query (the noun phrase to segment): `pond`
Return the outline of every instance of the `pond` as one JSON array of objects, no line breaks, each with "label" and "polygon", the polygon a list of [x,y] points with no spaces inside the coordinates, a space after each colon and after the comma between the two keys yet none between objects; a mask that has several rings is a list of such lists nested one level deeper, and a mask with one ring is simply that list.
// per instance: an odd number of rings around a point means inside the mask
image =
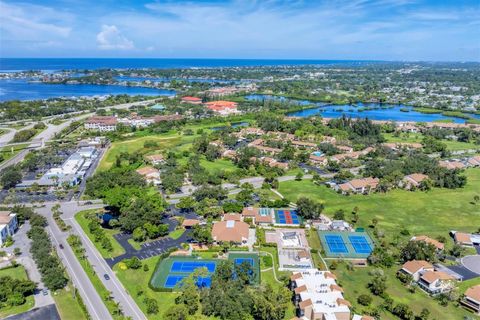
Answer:
[{"label": "pond", "polygon": [[[290,99],[282,96],[278,96],[257,94],[253,94],[245,96],[245,99],[253,101],[273,100],[276,101],[287,102],[301,106],[314,105],[315,107],[305,109],[288,113],[287,116],[300,117],[307,117],[320,115],[325,118],[339,118],[344,115],[348,117],[357,118],[363,118],[367,117],[372,120],[397,121],[432,122],[442,120],[451,120],[456,123],[465,123],[465,119],[455,117],[445,116],[440,113],[432,114],[427,114],[416,111],[412,106],[401,105],[390,105],[375,103],[364,104],[360,103],[353,105],[348,104],[338,105],[331,105],[320,102],[305,100],[300,100]],[[480,119],[480,115],[471,114],[471,118]]]}]

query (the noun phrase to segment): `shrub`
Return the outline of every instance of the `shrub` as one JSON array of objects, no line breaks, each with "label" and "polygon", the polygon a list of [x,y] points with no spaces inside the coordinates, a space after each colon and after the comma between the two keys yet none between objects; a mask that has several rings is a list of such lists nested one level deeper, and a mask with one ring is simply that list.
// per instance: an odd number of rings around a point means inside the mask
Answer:
[{"label": "shrub", "polygon": [[364,306],[369,306],[372,301],[372,297],[370,295],[366,294],[362,294],[358,296],[357,301],[360,304]]}]

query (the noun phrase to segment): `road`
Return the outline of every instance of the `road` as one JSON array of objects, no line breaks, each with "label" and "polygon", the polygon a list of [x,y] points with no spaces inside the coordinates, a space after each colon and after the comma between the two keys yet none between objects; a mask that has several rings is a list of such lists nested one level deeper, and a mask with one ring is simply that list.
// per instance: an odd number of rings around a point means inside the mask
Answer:
[{"label": "road", "polygon": [[[95,204],[84,206],[79,205],[76,201],[60,203],[63,214],[62,218],[68,224],[72,226],[72,233],[78,235],[81,239],[85,249],[86,256],[98,277],[105,287],[109,290],[114,301],[118,302],[125,316],[140,320],[146,319],[146,317],[120,282],[113,271],[108,265],[106,261],[100,255],[94,245],[85,234],[74,218],[75,214],[80,211],[96,208],[102,208],[104,204]],[[61,232],[54,221],[51,212],[51,207],[55,204],[49,203],[43,208],[38,209],[38,212],[46,216],[49,222],[49,227],[52,232],[52,236],[58,244],[63,243],[65,244],[68,233]],[[78,274],[78,267],[86,275],[78,262],[71,249],[68,245],[64,245],[65,249],[58,251],[64,254],[73,255],[66,258],[66,265],[70,264],[72,267],[72,271]],[[80,279],[78,286],[83,286],[88,296],[88,300],[93,294],[87,288],[91,286],[94,289],[89,279]],[[92,305],[96,306],[100,303],[102,307],[106,309],[96,290],[94,294],[101,301],[92,302]],[[105,280],[103,274],[108,274],[111,280]],[[98,313],[103,312],[100,309]],[[103,320],[108,318],[99,318]],[[110,314],[108,319],[111,319]]]},{"label": "road", "polygon": [[[56,224],[52,216],[51,209],[54,203],[50,203],[41,208],[36,208],[36,211],[46,217],[48,221],[48,225],[47,229],[51,236],[53,244],[57,249],[58,254],[68,273],[74,285],[78,290],[87,308],[89,313],[93,319],[104,320],[108,320],[113,319],[98,293],[80,264],[66,240],[68,234],[61,231]],[[64,249],[59,249],[59,244],[64,244]]]}]

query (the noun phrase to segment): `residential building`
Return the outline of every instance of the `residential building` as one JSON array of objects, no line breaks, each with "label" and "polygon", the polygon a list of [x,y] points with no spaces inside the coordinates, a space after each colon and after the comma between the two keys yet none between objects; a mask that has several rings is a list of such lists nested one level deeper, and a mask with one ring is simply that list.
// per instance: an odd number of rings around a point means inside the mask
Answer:
[{"label": "residential building", "polygon": [[158,115],[153,117],[154,122],[157,123],[162,122],[177,121],[182,120],[184,117],[182,115],[176,114],[171,114],[169,115]]},{"label": "residential building", "polygon": [[439,161],[439,166],[444,168],[452,170],[455,169],[463,169],[466,167],[464,163],[455,160],[445,161],[441,160],[443,161]]},{"label": "residential building", "polygon": [[145,156],[145,159],[150,163],[153,165],[157,165],[162,163],[164,162],[164,158],[163,155],[159,154],[152,154],[154,155],[149,155]]},{"label": "residential building", "polygon": [[411,260],[413,261],[409,261],[405,262],[400,270],[400,271],[406,274],[411,275],[413,279],[415,282],[419,281],[421,275],[427,271],[434,271],[434,269],[433,265],[426,261],[422,260]]},{"label": "residential building", "polygon": [[210,110],[221,115],[225,115],[223,116],[234,114],[238,114],[239,112],[237,109],[237,104],[236,102],[224,101],[220,100],[218,101],[213,101],[205,103],[206,107]]},{"label": "residential building", "polygon": [[429,178],[427,175],[419,173],[413,173],[415,174],[406,175],[401,183],[401,185],[407,189],[417,188],[420,186],[421,182]]},{"label": "residential building", "polygon": [[294,300],[297,308],[297,317],[303,320],[350,320],[350,308],[351,304],[343,298],[343,289],[337,285],[335,275],[328,271],[321,271],[317,269],[307,269],[300,272],[294,272],[290,278],[290,284],[295,296]]},{"label": "residential building", "polygon": [[242,221],[242,216],[240,214],[232,213],[228,213],[223,215],[223,220],[226,221]]},{"label": "residential building", "polygon": [[249,225],[242,221],[227,220],[213,223],[212,232],[212,237],[214,241],[218,243],[223,242],[231,242],[235,243],[239,245],[246,245],[249,237]]},{"label": "residential building", "polygon": [[473,242],[470,234],[461,232],[455,232],[454,235],[454,239],[455,243],[464,246],[473,246]]},{"label": "residential building", "polygon": [[12,211],[0,211],[0,248],[4,244],[6,240],[9,236],[13,236],[16,231],[18,228],[18,222],[16,214],[11,212]]},{"label": "residential building", "polygon": [[116,129],[117,121],[116,117],[112,116],[95,116],[88,118],[85,122],[85,128],[91,130],[96,130],[104,132],[115,131]]},{"label": "residential building", "polygon": [[350,193],[368,193],[372,190],[374,190],[378,187],[379,179],[377,178],[367,177],[369,178],[355,179],[351,180],[345,183],[338,185],[336,189],[341,191],[343,194]]},{"label": "residential building", "polygon": [[365,315],[361,316],[363,315],[357,315],[355,314],[352,319],[353,320],[375,320],[375,318],[371,316]]},{"label": "residential building", "polygon": [[182,104],[183,103],[187,103],[191,104],[198,105],[202,104],[202,99],[197,97],[187,96],[183,97],[181,99]]},{"label": "residential building", "polygon": [[200,220],[196,219],[184,219],[183,223],[182,221],[182,226],[186,229],[190,229],[194,227],[196,225],[200,224]]},{"label": "residential building", "polygon": [[436,248],[437,251],[441,251],[444,250],[444,244],[435,239],[429,237],[424,235],[419,235],[421,236],[415,236],[410,239],[410,241],[422,241],[432,245]]},{"label": "residential building", "polygon": [[476,167],[480,166],[480,156],[474,156],[469,158],[468,158],[467,162],[469,166]]},{"label": "residential building", "polygon": [[472,287],[471,287],[466,290],[463,298],[461,301],[462,304],[467,307],[471,309],[480,316],[480,285],[476,285]]},{"label": "residential building", "polygon": [[160,172],[156,169],[150,166],[147,166],[136,170],[136,172],[143,176],[145,180],[149,183],[153,183],[155,185],[159,185],[161,182],[160,176]]},{"label": "residential building", "polygon": [[243,207],[242,215],[244,218],[248,217],[252,219],[253,223],[260,225],[265,225],[272,224],[273,220],[274,210],[270,208]]},{"label": "residential building", "polygon": [[454,287],[456,279],[455,277],[442,271],[427,271],[421,275],[418,282],[419,285],[422,289],[431,294],[434,295],[451,291]]}]

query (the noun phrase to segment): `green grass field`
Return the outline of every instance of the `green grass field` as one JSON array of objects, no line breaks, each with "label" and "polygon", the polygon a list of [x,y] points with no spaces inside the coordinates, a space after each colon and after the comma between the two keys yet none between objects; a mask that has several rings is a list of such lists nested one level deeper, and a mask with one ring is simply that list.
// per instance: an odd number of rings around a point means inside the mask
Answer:
[{"label": "green grass field", "polygon": [[0,163],[9,159],[15,156],[16,155],[26,147],[28,146],[28,143],[24,143],[26,144],[17,145],[12,147],[4,147],[0,149],[0,155],[2,158],[3,159]]},{"label": "green grass field", "polygon": [[[442,306],[435,300],[419,289],[412,293],[405,287],[400,282],[395,275],[399,266],[395,266],[389,269],[383,269],[387,278],[387,292],[396,303],[404,303],[410,306],[410,307],[415,314],[419,314],[423,308],[429,309],[431,314],[429,319],[463,319],[463,316],[468,315],[472,316],[472,313],[453,305],[451,302],[446,307]],[[333,271],[337,276],[337,281],[344,289],[344,297],[351,303],[357,313],[363,314],[362,310],[367,310],[382,303],[383,299],[372,295],[367,287],[368,282],[373,278],[369,274],[372,268],[355,268],[351,271],[347,269],[345,264],[339,264],[338,269]],[[368,294],[373,297],[373,301],[370,307],[365,307],[357,303],[357,297],[361,294]],[[381,313],[381,319],[394,320],[398,318],[387,312]]]},{"label": "green grass field", "polygon": [[106,235],[110,240],[112,244],[113,250],[112,252],[109,252],[103,248],[102,248],[100,244],[94,241],[94,236],[90,232],[88,227],[89,221],[85,216],[93,212],[97,212],[99,210],[87,210],[79,212],[74,216],[76,220],[100,253],[104,258],[110,258],[118,256],[126,252],[121,245],[117,242],[113,235],[119,232],[118,230],[108,229],[104,229]]},{"label": "green grass field", "polygon": [[75,299],[73,296],[73,289],[71,284],[64,289],[58,291],[53,294],[53,297],[55,301],[56,306],[62,320],[86,320],[87,317],[77,301]]},{"label": "green grass field", "polygon": [[354,207],[359,207],[359,221],[356,226],[368,227],[374,217],[378,222],[378,228],[385,231],[388,238],[394,232],[406,227],[413,234],[426,234],[434,237],[438,235],[447,236],[450,230],[469,231],[475,231],[480,224],[480,204],[472,204],[474,196],[480,194],[480,169],[469,169],[464,172],[468,179],[467,185],[460,189],[434,189],[428,192],[397,190],[377,194],[344,196],[325,186],[316,185],[310,180],[280,182],[279,192],[292,201],[294,201],[300,197],[306,197],[324,202],[326,215],[332,216],[335,211],[341,209],[345,210],[347,220],[351,217],[350,213]]},{"label": "green grass field", "polygon": [[[2,308],[0,308],[0,318],[5,318],[5,317],[25,312],[34,307],[34,300],[33,295],[29,295],[31,296],[26,297],[26,301],[24,304],[17,306]],[[28,278],[25,268],[20,265],[14,268],[8,268],[0,269],[0,277],[9,276],[15,279],[27,280]]]}]

